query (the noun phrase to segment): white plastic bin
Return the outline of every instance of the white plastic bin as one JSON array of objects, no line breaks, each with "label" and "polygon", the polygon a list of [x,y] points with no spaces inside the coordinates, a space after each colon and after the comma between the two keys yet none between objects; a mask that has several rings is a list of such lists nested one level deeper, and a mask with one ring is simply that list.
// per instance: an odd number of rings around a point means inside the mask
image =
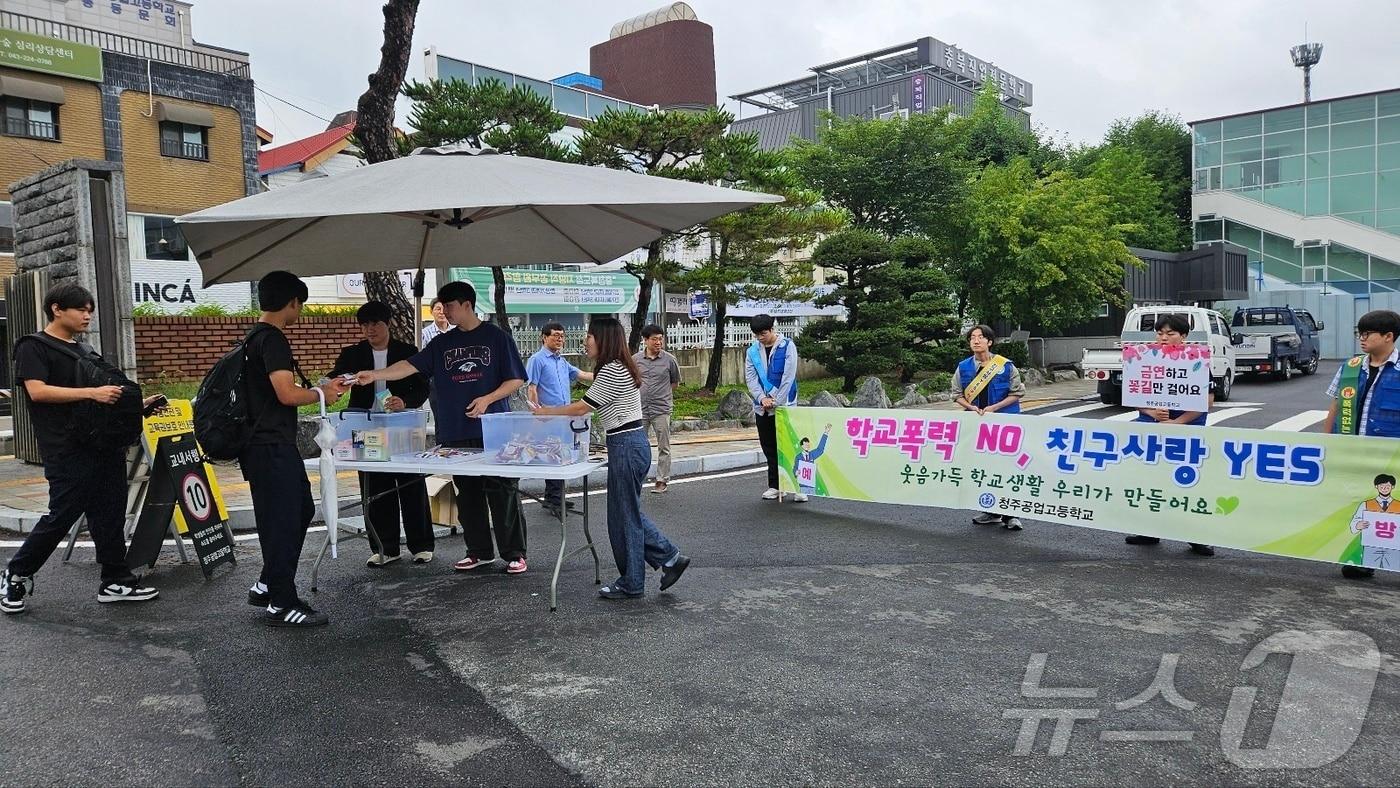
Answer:
[{"label": "white plastic bin", "polygon": [[378,461],[388,461],[393,455],[424,451],[426,447],[426,427],[428,412],[424,410],[410,410],[392,413],[347,410],[329,415],[338,435],[335,450],[336,459]]},{"label": "white plastic bin", "polygon": [[541,416],[525,413],[488,413],[481,416],[485,457],[486,462],[517,465],[566,465],[586,459],[590,422],[588,417]]}]

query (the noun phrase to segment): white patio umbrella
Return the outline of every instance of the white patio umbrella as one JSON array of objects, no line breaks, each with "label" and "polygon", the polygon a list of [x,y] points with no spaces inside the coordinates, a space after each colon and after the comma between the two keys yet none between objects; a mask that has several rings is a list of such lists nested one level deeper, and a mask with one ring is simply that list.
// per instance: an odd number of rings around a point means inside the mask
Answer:
[{"label": "white patio umbrella", "polygon": [[[609,262],[664,235],[755,204],[783,201],[779,196],[656,177],[617,170],[499,154],[492,149],[420,148],[411,155],[241,199],[177,218],[202,271],[205,286],[226,282],[253,281],[276,269],[311,276],[416,268],[420,310],[422,274],[427,268]],[[323,447],[321,469],[322,504],[334,556],[337,494],[334,460]],[[322,434],[331,429],[322,404]]]},{"label": "white patio umbrella", "polygon": [[274,270],[288,270],[302,277],[367,271],[556,263],[607,263],[664,235],[755,204],[782,201],[779,196],[637,174],[625,171],[498,154],[491,149],[437,148],[416,150],[413,155],[255,195],[177,218],[203,272],[205,286],[230,281],[253,281]]}]

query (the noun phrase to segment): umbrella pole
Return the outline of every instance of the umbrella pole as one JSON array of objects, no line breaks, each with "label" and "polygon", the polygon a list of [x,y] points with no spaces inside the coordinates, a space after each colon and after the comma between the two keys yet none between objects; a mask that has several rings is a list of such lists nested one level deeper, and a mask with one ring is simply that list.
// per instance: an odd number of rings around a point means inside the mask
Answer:
[{"label": "umbrella pole", "polygon": [[418,329],[418,325],[421,320],[421,307],[423,296],[426,258],[429,250],[432,232],[437,223],[429,222],[423,222],[425,228],[420,248],[417,270],[414,280],[414,323],[417,346],[421,349],[423,345],[422,331]]}]

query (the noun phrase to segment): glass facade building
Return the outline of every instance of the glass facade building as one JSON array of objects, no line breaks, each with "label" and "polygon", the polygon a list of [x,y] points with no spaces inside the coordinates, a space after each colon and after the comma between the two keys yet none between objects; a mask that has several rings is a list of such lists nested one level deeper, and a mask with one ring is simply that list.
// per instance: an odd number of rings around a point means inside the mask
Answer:
[{"label": "glass facade building", "polygon": [[[1323,101],[1192,123],[1194,195],[1227,192],[1301,217],[1329,217],[1375,229],[1400,241],[1400,90]],[[1303,227],[1290,234],[1287,220],[1257,227],[1224,214],[1202,220],[1197,210],[1196,242],[1227,240],[1247,248],[1258,282],[1270,277],[1293,283],[1324,283],[1346,291],[1400,290],[1400,262],[1377,254],[1376,249],[1352,248],[1334,241],[1310,242]]]}]

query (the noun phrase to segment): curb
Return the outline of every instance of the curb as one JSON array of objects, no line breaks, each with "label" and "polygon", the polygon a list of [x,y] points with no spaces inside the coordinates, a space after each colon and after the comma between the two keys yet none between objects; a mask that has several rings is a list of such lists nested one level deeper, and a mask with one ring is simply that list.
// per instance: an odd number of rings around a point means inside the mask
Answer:
[{"label": "curb", "polygon": [[[760,449],[738,451],[672,459],[672,475],[677,477],[726,471],[756,466],[764,463],[764,458]],[[0,504],[0,529],[27,535],[44,513],[18,509]],[[235,531],[255,531],[254,513],[251,506],[233,507],[229,512],[230,527]],[[523,480],[520,487],[528,492],[539,493],[545,488],[541,480]],[[595,490],[606,484],[606,469],[590,477],[590,487]],[[341,498],[341,507],[358,502],[353,498]],[[312,522],[322,522],[319,502]],[[360,520],[359,516],[344,518],[348,521]],[[657,466],[654,462],[649,474],[654,474]]]}]

